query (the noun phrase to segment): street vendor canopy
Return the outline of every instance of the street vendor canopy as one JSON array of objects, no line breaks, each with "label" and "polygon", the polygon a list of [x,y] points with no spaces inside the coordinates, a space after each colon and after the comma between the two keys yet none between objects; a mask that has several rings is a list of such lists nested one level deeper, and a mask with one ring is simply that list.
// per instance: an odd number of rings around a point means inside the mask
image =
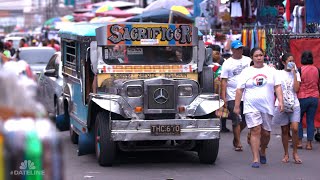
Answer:
[{"label": "street vendor canopy", "polygon": [[197,32],[196,28],[189,24],[166,24],[142,23],[134,24],[131,23],[127,24],[110,24],[106,26],[98,28],[96,30],[98,45],[102,46],[109,45],[115,45],[119,44],[131,46],[189,46],[196,45],[197,39]]}]

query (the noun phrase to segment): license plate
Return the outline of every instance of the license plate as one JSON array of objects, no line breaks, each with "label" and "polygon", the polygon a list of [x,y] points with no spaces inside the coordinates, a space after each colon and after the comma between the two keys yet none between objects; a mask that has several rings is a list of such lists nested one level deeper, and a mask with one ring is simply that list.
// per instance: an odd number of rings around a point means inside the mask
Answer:
[{"label": "license plate", "polygon": [[180,125],[151,125],[151,135],[157,136],[160,135],[180,135],[181,131],[181,129]]}]

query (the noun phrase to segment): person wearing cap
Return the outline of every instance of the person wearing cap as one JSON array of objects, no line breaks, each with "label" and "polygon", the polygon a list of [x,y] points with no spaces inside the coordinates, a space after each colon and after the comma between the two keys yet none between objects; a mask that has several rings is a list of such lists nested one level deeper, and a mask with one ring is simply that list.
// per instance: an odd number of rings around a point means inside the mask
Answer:
[{"label": "person wearing cap", "polygon": [[224,106],[228,108],[229,112],[229,117],[232,121],[233,134],[234,136],[233,141],[233,145],[236,151],[242,151],[242,147],[240,139],[240,133],[246,126],[245,118],[243,114],[243,105],[242,101],[240,106],[241,110],[240,116],[236,115],[233,111],[235,104],[235,98],[237,83],[239,80],[239,76],[243,69],[250,66],[251,58],[242,55],[243,53],[243,43],[239,40],[233,40],[231,46],[232,56],[227,60],[223,63],[221,71],[221,84],[222,88],[221,93],[221,97],[225,102]]}]

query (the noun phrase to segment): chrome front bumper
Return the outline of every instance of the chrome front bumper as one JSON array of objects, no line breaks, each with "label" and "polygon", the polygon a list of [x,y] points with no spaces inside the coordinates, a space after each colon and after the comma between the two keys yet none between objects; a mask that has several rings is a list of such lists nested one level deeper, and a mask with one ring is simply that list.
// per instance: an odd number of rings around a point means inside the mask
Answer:
[{"label": "chrome front bumper", "polygon": [[[111,136],[113,141],[131,141],[154,140],[197,140],[216,139],[220,139],[220,121],[217,117],[213,119],[176,119],[154,120],[131,120],[127,121],[121,120],[112,120],[111,125],[112,129],[111,132]],[[151,134],[151,125],[180,125],[181,129],[180,135],[159,135],[155,136]]]}]

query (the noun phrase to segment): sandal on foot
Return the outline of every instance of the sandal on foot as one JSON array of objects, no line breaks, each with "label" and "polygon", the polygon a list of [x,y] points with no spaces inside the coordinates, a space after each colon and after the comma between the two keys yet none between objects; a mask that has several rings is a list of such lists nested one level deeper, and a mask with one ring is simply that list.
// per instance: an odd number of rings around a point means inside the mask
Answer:
[{"label": "sandal on foot", "polygon": [[233,139],[233,145],[235,149],[233,150],[238,151],[243,151],[241,144],[240,146],[237,146],[235,140],[235,139]]},{"label": "sandal on foot", "polygon": [[282,160],[283,163],[288,163],[289,161],[289,155],[284,155],[284,158]]},{"label": "sandal on foot", "polygon": [[252,168],[259,168],[260,167],[260,163],[258,162],[253,162],[251,165]]},{"label": "sandal on foot", "polygon": [[293,157],[295,165],[296,164],[302,164],[302,160],[298,157]]},{"label": "sandal on foot", "polygon": [[266,156],[264,156],[260,155],[260,163],[262,164],[266,164],[267,162]]},{"label": "sandal on foot", "polygon": [[237,151],[243,151],[242,146],[238,146],[237,148],[236,146],[234,150]]},{"label": "sandal on foot", "polygon": [[312,150],[312,145],[307,145],[306,148],[306,150]]}]

